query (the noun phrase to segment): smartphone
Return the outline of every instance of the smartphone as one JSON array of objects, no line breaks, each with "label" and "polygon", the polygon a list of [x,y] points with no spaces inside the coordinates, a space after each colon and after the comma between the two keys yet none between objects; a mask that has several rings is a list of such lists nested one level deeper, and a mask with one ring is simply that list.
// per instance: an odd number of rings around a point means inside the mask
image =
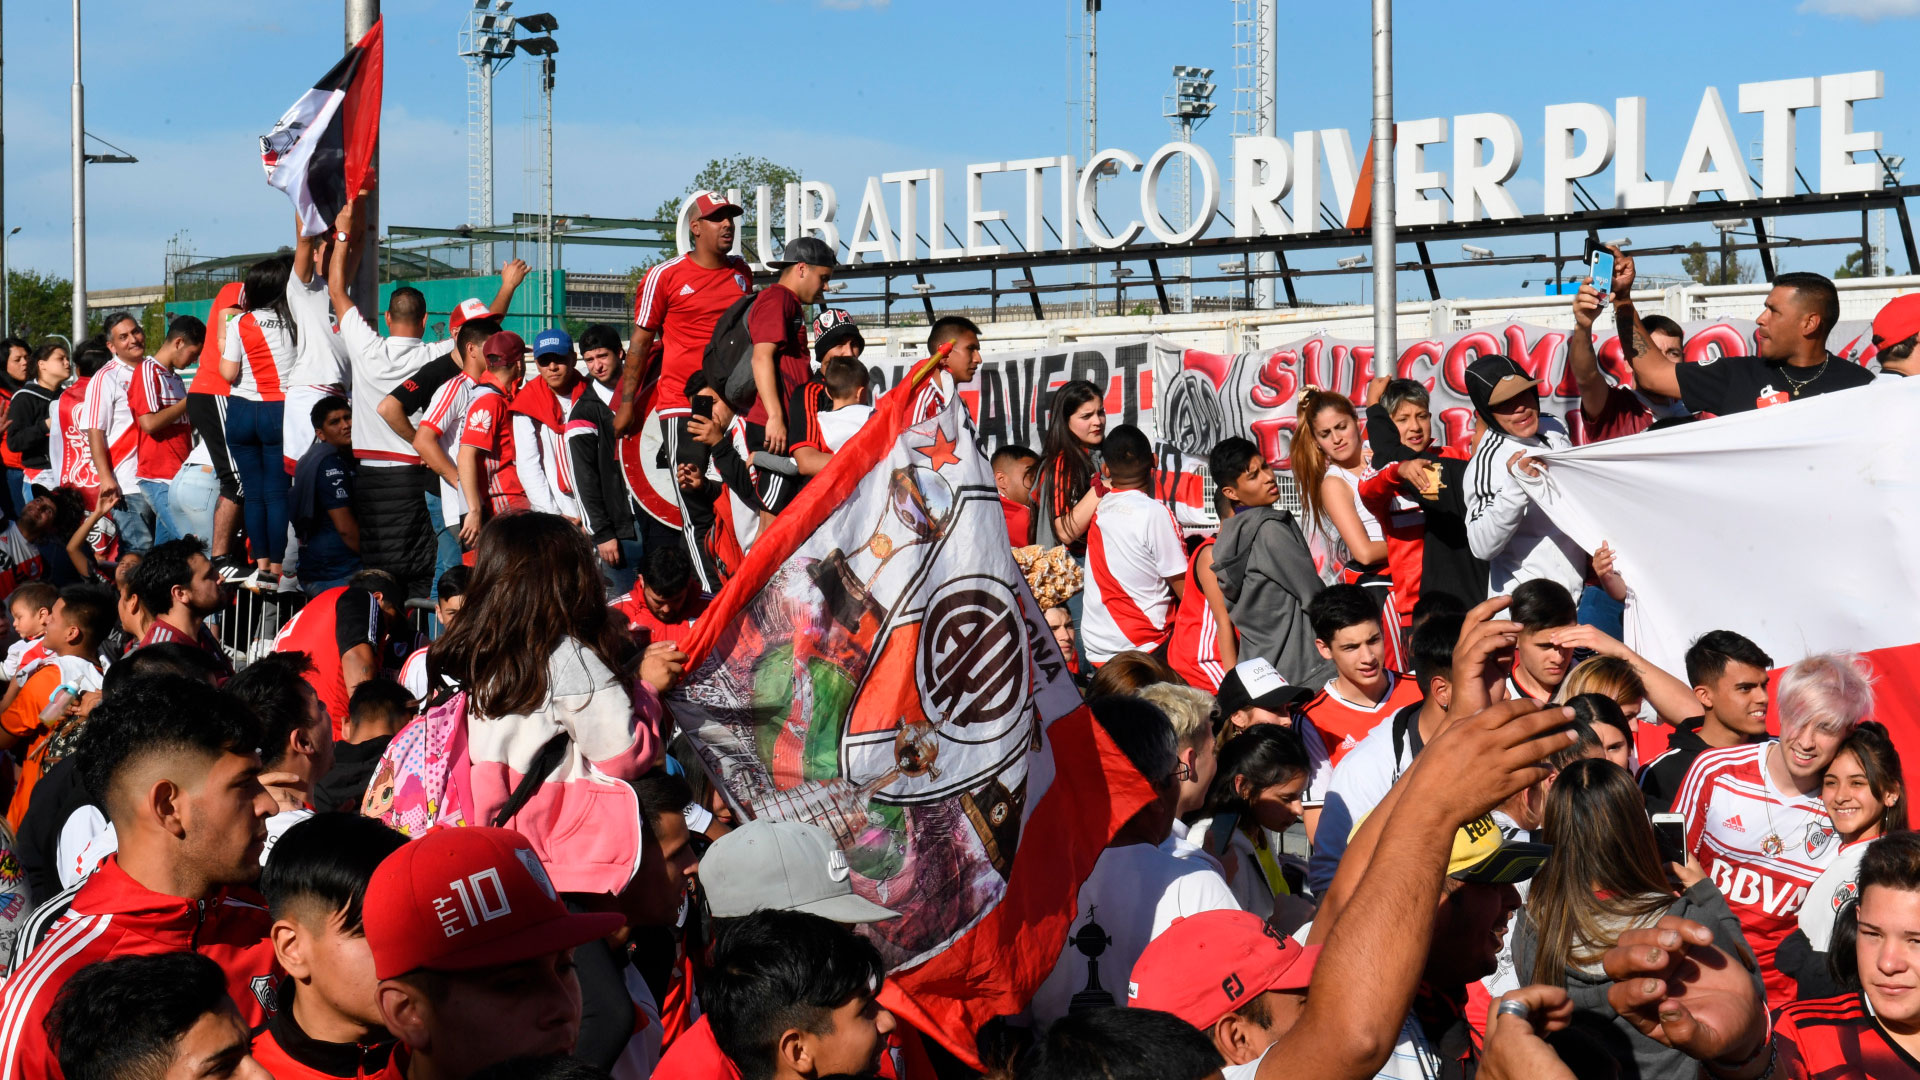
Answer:
[{"label": "smartphone", "polygon": [[714,398],[705,394],[698,394],[690,402],[692,415],[706,419],[713,419]]},{"label": "smartphone", "polygon": [[1677,814],[1665,813],[1653,815],[1651,819],[1662,862],[1684,864],[1686,860],[1686,829],[1684,816]]},{"label": "smartphone", "polygon": [[1590,271],[1593,287],[1604,296],[1610,294],[1616,258],[1612,252],[1604,249],[1596,249],[1591,258]]}]

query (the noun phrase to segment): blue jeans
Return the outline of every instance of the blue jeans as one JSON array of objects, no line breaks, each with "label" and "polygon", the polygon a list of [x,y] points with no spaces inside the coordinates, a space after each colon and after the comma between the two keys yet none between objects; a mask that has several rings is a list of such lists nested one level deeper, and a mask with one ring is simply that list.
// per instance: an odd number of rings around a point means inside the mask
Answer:
[{"label": "blue jeans", "polygon": [[1580,623],[1593,626],[1618,640],[1623,638],[1624,604],[1615,600],[1602,589],[1596,586],[1587,586],[1578,601],[1578,619]]},{"label": "blue jeans", "polygon": [[171,509],[169,483],[143,479],[138,482],[150,505],[154,518],[154,544],[161,544],[182,536],[176,525]]},{"label": "blue jeans", "polygon": [[122,553],[145,554],[154,544],[153,523],[155,516],[153,509],[144,493],[138,490],[123,489],[121,502],[112,510],[110,515],[119,534]]},{"label": "blue jeans", "polygon": [[243,513],[251,557],[279,564],[284,559],[288,532],[288,497],[291,479],[284,470],[282,425],[284,402],[255,402],[235,395],[228,402],[226,435],[228,450],[239,473],[244,496]]},{"label": "blue jeans", "polygon": [[24,470],[7,467],[5,474],[8,491],[12,499],[16,518],[32,498],[30,486],[25,479]]},{"label": "blue jeans", "polygon": [[600,567],[611,597],[631,592],[636,585],[643,552],[642,546],[638,541],[618,539],[622,566],[616,567],[601,562]]},{"label": "blue jeans", "polygon": [[329,589],[347,585],[353,575],[340,578],[322,581],[311,581],[301,580],[301,585],[304,595],[310,600]]},{"label": "blue jeans", "polygon": [[166,505],[173,520],[173,527],[182,535],[190,535],[210,540],[212,536],[214,514],[219,495],[219,479],[212,466],[184,465],[169,486]]},{"label": "blue jeans", "polygon": [[462,563],[463,554],[460,543],[458,527],[444,525],[442,499],[435,489],[438,485],[438,478],[430,476],[425,498],[428,513],[436,538],[436,557],[432,583],[429,595],[437,604],[438,596],[438,586],[441,576],[454,566]]}]

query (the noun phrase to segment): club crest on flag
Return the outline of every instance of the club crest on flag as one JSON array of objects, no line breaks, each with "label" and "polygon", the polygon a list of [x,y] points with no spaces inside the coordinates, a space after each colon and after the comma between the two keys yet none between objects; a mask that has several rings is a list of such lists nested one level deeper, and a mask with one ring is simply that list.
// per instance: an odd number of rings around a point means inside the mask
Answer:
[{"label": "club crest on flag", "polygon": [[1080,700],[1008,545],[994,480],[962,410],[951,408],[910,428],[822,524],[772,575],[677,693],[672,711],[729,793],[759,817],[812,821],[837,835],[859,894],[904,914],[871,928],[891,966],[909,963],[965,930],[1002,896],[1032,790],[1029,766],[1046,723],[1078,707]]}]

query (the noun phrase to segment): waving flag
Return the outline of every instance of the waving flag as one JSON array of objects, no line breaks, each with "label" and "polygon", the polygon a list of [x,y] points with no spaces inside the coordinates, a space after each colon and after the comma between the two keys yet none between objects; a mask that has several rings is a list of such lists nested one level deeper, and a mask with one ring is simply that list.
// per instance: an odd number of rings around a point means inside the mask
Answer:
[{"label": "waving flag", "polygon": [[1687,645],[1708,630],[1727,629],[1746,635],[1783,666],[1815,652],[1861,651],[1876,669],[1875,718],[1886,724],[1904,753],[1909,788],[1920,782],[1920,584],[1909,568],[1909,556],[1920,544],[1920,377],[1876,384],[1772,407],[1542,455],[1549,471],[1538,501],[1559,526],[1589,551],[1606,540],[1617,553],[1617,567],[1631,590],[1626,617],[1626,643],[1662,669],[1682,674]]},{"label": "waving flag", "polygon": [[931,363],[883,399],[872,418],[761,537],[685,643],[688,675],[668,700],[672,714],[730,800],[749,816],[815,822],[838,837],[856,893],[903,915],[865,928],[890,966],[882,1002],[965,1060],[974,1059],[972,1032],[987,1019],[1020,1011],[1060,956],[1081,884],[1111,836],[1153,793],[1085,708],[1008,545],[993,477],[958,398],[934,418],[910,424],[907,407]]},{"label": "waving flag", "polygon": [[378,19],[364,37],[280,118],[270,133],[259,140],[268,185],[288,193],[301,221],[301,236],[316,236],[328,230],[349,196],[365,187],[379,128],[383,73],[383,21]]}]

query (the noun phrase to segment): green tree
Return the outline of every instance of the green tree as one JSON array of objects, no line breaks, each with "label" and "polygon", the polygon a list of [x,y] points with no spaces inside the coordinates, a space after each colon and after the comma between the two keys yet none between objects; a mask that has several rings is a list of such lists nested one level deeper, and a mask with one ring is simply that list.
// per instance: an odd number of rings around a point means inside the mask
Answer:
[{"label": "green tree", "polygon": [[69,279],[30,270],[10,270],[8,276],[11,322],[7,335],[20,336],[34,346],[52,335],[69,336],[72,319],[72,285]]},{"label": "green tree", "polygon": [[1757,272],[1752,263],[1726,256],[1714,249],[1710,249],[1698,242],[1692,242],[1682,257],[1682,270],[1697,283],[1707,285],[1747,284],[1755,281]]},{"label": "green tree", "polygon": [[[1856,248],[1848,253],[1843,263],[1833,274],[1833,278],[1855,278],[1869,276],[1865,270],[1865,256],[1862,249]],[[1900,273],[1897,268],[1890,266],[1877,267],[1878,274],[1889,275]]]},{"label": "green tree", "polygon": [[[682,192],[661,202],[653,215],[653,220],[673,223],[685,198],[701,191],[712,190],[724,194],[730,189],[740,190],[745,212],[739,220],[743,246],[751,250],[751,233],[759,227],[755,208],[754,189],[762,183],[772,188],[769,225],[775,236],[782,236],[785,224],[785,184],[800,182],[798,171],[760,157],[745,155],[711,159],[695,176]],[[672,256],[670,249],[657,249],[651,257],[628,271],[630,281],[635,287],[649,267]],[[658,234],[670,243],[675,237],[670,225]]]}]

